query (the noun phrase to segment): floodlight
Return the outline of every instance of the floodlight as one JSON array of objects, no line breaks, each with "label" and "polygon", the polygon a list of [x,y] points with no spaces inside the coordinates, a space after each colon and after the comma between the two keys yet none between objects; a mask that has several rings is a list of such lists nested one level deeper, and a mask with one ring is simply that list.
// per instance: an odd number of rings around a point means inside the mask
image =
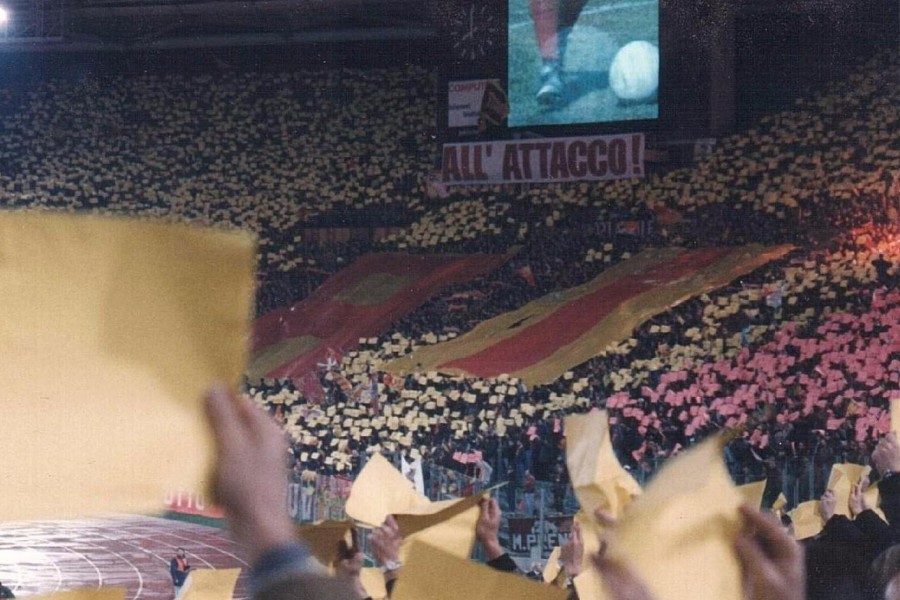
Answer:
[{"label": "floodlight", "polygon": [[4,7],[0,5],[0,26],[6,25],[9,20],[9,11]]}]

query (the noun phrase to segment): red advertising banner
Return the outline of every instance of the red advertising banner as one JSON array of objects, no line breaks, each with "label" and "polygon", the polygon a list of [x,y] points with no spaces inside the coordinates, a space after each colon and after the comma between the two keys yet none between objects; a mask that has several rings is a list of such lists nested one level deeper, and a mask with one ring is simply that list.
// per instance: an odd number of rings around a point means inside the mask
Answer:
[{"label": "red advertising banner", "polygon": [[645,141],[643,133],[563,138],[549,138],[472,143],[444,144],[442,158],[442,180],[446,185],[601,180],[642,177],[644,173],[644,159]]}]

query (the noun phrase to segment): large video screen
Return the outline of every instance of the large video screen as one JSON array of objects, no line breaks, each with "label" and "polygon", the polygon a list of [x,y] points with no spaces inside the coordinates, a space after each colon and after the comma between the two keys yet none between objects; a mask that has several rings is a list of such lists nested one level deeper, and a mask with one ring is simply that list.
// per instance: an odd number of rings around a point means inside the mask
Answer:
[{"label": "large video screen", "polygon": [[508,127],[548,126],[658,119],[659,115],[657,94],[659,83],[659,0],[508,0]]}]

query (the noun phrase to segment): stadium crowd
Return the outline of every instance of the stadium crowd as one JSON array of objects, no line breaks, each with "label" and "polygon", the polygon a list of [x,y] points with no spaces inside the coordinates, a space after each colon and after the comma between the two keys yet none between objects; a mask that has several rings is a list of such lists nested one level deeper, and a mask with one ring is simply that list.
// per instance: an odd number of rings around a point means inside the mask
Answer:
[{"label": "stadium crowd", "polygon": [[[897,69],[890,54],[880,59],[894,67],[865,71],[871,85],[840,84],[813,102],[799,102],[798,108],[765,120],[758,130],[731,139],[695,170],[680,170],[643,183],[615,182],[604,187],[602,200],[586,189],[547,200],[533,189],[522,192],[531,201],[502,204],[483,215],[481,245],[467,250],[498,251],[509,242],[497,233],[502,215],[519,224],[516,233],[505,234],[520,247],[504,268],[474,282],[453,287],[393,325],[392,331],[347,353],[338,371],[359,390],[372,390],[373,372],[377,391],[350,397],[337,391],[335,416],[375,395],[387,425],[393,416],[395,428],[385,431],[363,410],[356,435],[346,443],[353,457],[373,451],[416,451],[448,466],[471,470],[451,457],[477,449],[493,467],[494,478],[522,484],[525,470],[549,481],[560,467],[560,435],[553,425],[565,412],[610,408],[621,461],[642,472],[652,472],[664,458],[712,432],[725,429],[744,431],[729,446],[732,471],[739,482],[768,476],[795,503],[821,493],[829,466],[835,460],[867,460],[874,438],[884,431],[887,402],[896,394],[898,382],[878,377],[878,364],[889,376],[895,359],[891,321],[897,298],[890,290],[896,275],[895,227],[891,211],[899,199],[894,181],[898,150],[889,128],[854,109],[867,101],[879,107],[898,93],[889,75]],[[467,332],[476,324],[543,295],[582,282],[644,247],[682,238],[689,244],[702,234],[720,244],[739,244],[751,240],[797,244],[793,252],[713,293],[694,298],[651,319],[618,347],[599,355],[552,384],[528,390],[513,378],[490,382],[432,373],[394,379],[378,367],[419,347]],[[659,219],[651,236],[611,235],[599,245],[596,222],[647,218],[661,198],[680,217],[668,225]],[[473,226],[450,210],[441,210],[420,229],[412,228],[400,244],[428,248],[435,232]],[[824,157],[845,157],[836,150],[862,130],[874,142],[871,151],[860,151],[856,170],[835,178]],[[832,127],[821,136],[829,145],[800,152],[801,133],[827,113]],[[289,426],[301,436],[302,425],[322,430],[336,419],[288,417]],[[443,252],[471,243],[452,235],[432,245]],[[298,444],[298,452],[314,454],[333,443],[325,433],[324,443]],[[616,196],[644,199],[618,215]],[[352,468],[340,453],[323,471]],[[735,171],[724,195],[721,170]],[[816,211],[793,200],[815,197]],[[431,397],[417,404],[410,399],[432,388]],[[762,194],[736,193],[752,183]],[[303,405],[300,395],[292,395],[292,405]]]},{"label": "stadium crowd", "polygon": [[[292,381],[248,382],[247,395],[276,413],[292,437],[293,468],[300,473],[354,474],[376,453],[424,459],[451,468],[479,473],[485,483],[511,481],[508,511],[535,480],[565,482],[565,414],[607,409],[618,459],[642,480],[672,456],[716,432],[728,432],[727,465],[738,483],[769,478],[769,503],[782,491],[791,506],[821,495],[824,534],[807,543],[808,598],[876,598],[897,587],[895,556],[875,560],[896,538],[900,449],[890,432],[889,401],[900,397],[898,250],[900,55],[890,50],[840,84],[725,141],[695,166],[636,180],[511,190],[499,187],[450,190],[448,199],[431,199],[425,192],[436,97],[434,78],[420,67],[279,74],[50,80],[22,93],[1,88],[0,201],[5,207],[94,211],[244,228],[259,234],[259,312],[300,301],[330,275],[367,251],[508,253],[508,264],[488,276],[447,289],[376,338],[363,340],[320,374],[326,402],[312,399]],[[550,384],[530,388],[513,376],[488,380],[428,371],[398,375],[381,368],[391,360],[471,330],[476,324],[538,298],[583,283],[649,246],[741,245],[750,242],[795,245],[793,251],[725,287],[674,306],[636,329],[630,338],[575,367]],[[259,597],[277,597],[284,582],[308,590],[311,597],[353,597],[349,587],[320,579],[275,507],[282,501],[279,443],[255,447],[247,440],[268,428],[241,403],[216,392],[209,401],[221,457],[220,492],[256,563]],[[743,509],[741,522],[756,528],[733,542],[756,598],[798,598],[805,586],[800,554],[785,533],[752,510]],[[858,497],[839,515],[824,488],[832,462],[872,463],[881,476],[883,522]],[[357,226],[401,228],[380,239],[322,244],[305,239],[311,226]],[[647,598],[626,566],[597,557],[595,562],[620,598]],[[499,524],[498,506],[484,503],[478,534],[492,563],[501,558],[490,530]],[[383,547],[398,543],[389,522],[380,533]],[[617,227],[622,222],[648,224],[640,234]],[[845,569],[830,568],[835,556],[852,556]],[[382,546],[379,562],[395,560]],[[868,570],[873,563],[885,567],[877,577]]]},{"label": "stadium crowd", "polygon": [[[821,326],[835,338],[852,333],[854,340],[839,343],[852,362],[873,338],[884,335],[895,297],[875,290],[895,276],[892,222],[897,210],[895,119],[897,55],[887,52],[867,68],[816,97],[762,121],[756,129],[728,138],[696,167],[649,176],[648,180],[511,189],[499,187],[450,190],[448,199],[430,200],[423,191],[429,160],[433,82],[418,66],[392,70],[281,74],[81,79],[75,83],[50,80],[27,92],[0,91],[6,143],[0,151],[2,200],[6,206],[94,210],[250,228],[260,235],[258,312],[300,301],[331,274],[369,250],[509,253],[506,266],[472,283],[454,286],[395,323],[389,332],[346,353],[338,374],[362,392],[377,385],[377,404],[386,422],[398,418],[397,437],[449,467],[472,469],[453,460],[455,452],[481,451],[497,478],[522,483],[525,471],[552,480],[561,464],[559,431],[545,435],[565,412],[605,406],[612,410],[621,459],[633,469],[649,472],[665,457],[714,430],[745,424],[750,417],[731,414],[751,389],[769,389],[772,380],[756,367],[784,349],[800,352],[798,342]],[[727,287],[656,316],[619,347],[602,353],[552,384],[528,391],[516,380],[488,382],[423,372],[416,378],[392,378],[377,368],[391,359],[470,330],[475,324],[591,278],[648,246],[681,243],[740,244],[750,240],[798,244],[792,254]],[[758,428],[733,442],[734,473],[741,481],[779,472],[783,480],[798,481],[812,457],[826,469],[831,456],[866,457],[877,423],[896,382],[883,383],[872,411],[846,413],[877,387],[851,378],[836,382],[827,367],[823,379],[833,406],[797,416],[781,404],[806,393],[807,382],[789,382],[775,405],[787,423],[752,418]],[[327,426],[317,407],[286,381],[253,387],[259,402],[288,403],[284,418],[297,436],[297,454],[320,455],[307,464],[308,470],[327,473],[356,471],[367,453],[387,449],[363,402],[358,419],[359,438],[335,440],[343,431],[327,433],[313,445],[302,441]],[[310,227],[413,224],[382,239],[318,244],[304,238]],[[407,411],[400,398],[431,386],[446,405]],[[407,137],[373,136],[363,126],[378,107],[399,106],[380,120],[379,131],[407,130]],[[333,393],[333,417],[361,398],[344,398],[334,376],[323,382]],[[864,332],[838,321],[833,311],[873,319],[877,326]],[[342,116],[325,131],[311,114],[311,106]],[[831,352],[824,346],[787,369],[798,371]],[[660,397],[688,405],[654,415],[651,407]],[[617,230],[618,222],[650,223],[642,235]],[[736,397],[709,399],[715,385],[734,389]],[[792,503],[821,490],[793,490],[784,483]],[[352,167],[366,179],[347,183],[342,175]],[[408,427],[419,415],[440,425]],[[408,447],[393,439],[395,452]],[[766,299],[781,297],[776,309]]]},{"label": "stadium crowd", "polygon": [[[900,469],[900,445],[894,432],[881,438],[871,455],[879,477],[880,515],[867,500],[868,476],[854,483],[844,497],[828,490],[815,507],[823,524],[820,534],[797,543],[790,534],[791,520],[780,522],[747,503],[728,510],[737,521],[737,529],[727,536],[730,547],[710,544],[709,531],[718,531],[725,518],[715,510],[694,519],[698,532],[692,544],[705,547],[706,557],[724,566],[730,556],[738,566],[735,582],[717,572],[712,578],[733,596],[757,600],[849,598],[894,600],[897,596],[900,568],[896,553],[900,484],[894,469]],[[219,452],[217,491],[231,514],[233,531],[246,546],[254,564],[253,579],[256,598],[370,598],[372,586],[362,582],[363,556],[356,536],[334,540],[332,567],[335,577],[324,577],[320,563],[309,549],[295,539],[295,529],[282,504],[287,477],[283,465],[284,440],[279,428],[250,402],[231,396],[227,391],[213,390],[206,401]],[[597,554],[588,553],[584,540],[589,534],[577,520],[567,541],[559,548],[559,571],[534,575],[551,585],[567,588],[569,598],[593,597],[589,573],[596,569],[609,598],[652,600],[668,583],[685,579],[669,572],[639,571],[643,565],[625,562],[615,556],[618,529],[629,519],[649,518],[638,497],[619,519],[598,505],[592,517],[607,530]],[[397,519],[389,514],[368,536],[375,562],[380,566],[381,587],[389,597],[396,589],[427,585],[433,577],[461,576],[449,555],[437,555],[445,564],[419,562],[407,553],[408,566],[400,559],[405,538]],[[496,499],[483,497],[471,533],[480,544],[489,569],[523,574],[500,543],[501,510]],[[675,531],[659,531],[659,539],[645,540],[644,544],[688,543]],[[695,576],[690,585],[697,597],[719,598],[700,588]],[[651,563],[672,565],[677,559],[656,552]],[[711,565],[692,559],[698,555],[695,548],[688,570],[708,569]],[[489,585],[489,575],[468,570],[467,577],[479,576]],[[412,546],[419,552],[428,554],[427,546]],[[402,598],[415,591],[396,592]],[[695,490],[681,491],[690,498]]]}]

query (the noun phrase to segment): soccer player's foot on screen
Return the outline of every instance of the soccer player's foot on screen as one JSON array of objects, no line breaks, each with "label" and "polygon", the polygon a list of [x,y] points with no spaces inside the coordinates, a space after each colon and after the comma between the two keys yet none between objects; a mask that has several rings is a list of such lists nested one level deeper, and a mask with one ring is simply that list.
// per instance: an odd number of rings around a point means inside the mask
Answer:
[{"label": "soccer player's foot on screen", "polygon": [[536,96],[536,99],[539,104],[546,106],[555,106],[561,103],[563,96],[563,90],[562,81],[560,75],[560,69],[558,61],[546,61],[542,67],[540,74],[540,86]]}]

